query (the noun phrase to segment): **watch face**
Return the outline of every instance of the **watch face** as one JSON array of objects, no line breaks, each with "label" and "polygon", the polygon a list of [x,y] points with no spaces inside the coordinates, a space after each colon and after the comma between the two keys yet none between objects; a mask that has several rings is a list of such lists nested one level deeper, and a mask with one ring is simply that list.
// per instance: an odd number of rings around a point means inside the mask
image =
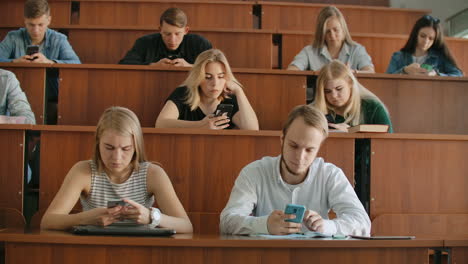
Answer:
[{"label": "watch face", "polygon": [[151,224],[159,225],[160,220],[161,216],[160,210],[156,208],[152,208],[151,210],[152,222]]}]

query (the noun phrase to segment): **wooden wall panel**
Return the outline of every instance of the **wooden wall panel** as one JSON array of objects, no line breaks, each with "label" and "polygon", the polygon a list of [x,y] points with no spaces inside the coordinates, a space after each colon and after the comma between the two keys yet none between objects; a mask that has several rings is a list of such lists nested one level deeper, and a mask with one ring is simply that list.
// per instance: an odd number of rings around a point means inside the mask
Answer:
[{"label": "wooden wall panel", "polygon": [[[75,51],[83,63],[115,64],[124,57],[128,50],[132,48],[136,39],[144,35],[156,33],[156,30],[118,29],[104,29],[68,28],[70,41]],[[214,48],[221,49],[226,55],[230,63],[231,67],[272,69],[272,64],[271,60],[272,54],[272,34],[267,32],[243,31],[245,32],[196,30],[192,32],[203,36],[211,42]]]},{"label": "wooden wall panel", "polygon": [[[393,53],[400,50],[405,44],[407,40],[407,35],[394,35],[372,34],[352,34],[353,40],[364,46],[371,57],[377,73],[384,73],[389,65]],[[282,68],[285,69],[292,62],[294,58],[306,45],[310,45],[313,40],[313,34],[288,32],[284,32],[282,38],[282,51],[283,59]],[[444,38],[450,48],[451,52],[456,59],[459,67],[464,70],[468,69],[468,44],[468,40],[453,38]]]},{"label": "wooden wall panel", "polygon": [[[4,0],[0,2],[0,10],[2,10],[2,14],[0,17],[0,25],[13,25],[17,26],[19,25],[24,26],[24,1],[14,0]],[[52,28],[55,24],[66,25],[70,23],[71,4],[69,0],[64,0],[62,1],[49,1],[49,5],[52,19],[51,24]]]},{"label": "wooden wall panel", "polygon": [[[422,10],[400,9],[380,7],[367,7],[336,5],[345,17],[350,32],[359,33],[407,34],[410,32],[412,26],[421,16],[430,12],[430,10]],[[315,28],[317,16],[321,9],[328,5],[322,4],[304,4],[259,2],[262,6],[262,29],[277,30],[296,30],[315,31]]]},{"label": "wooden wall panel", "polygon": [[[22,213],[23,207],[23,191],[24,173],[25,131],[21,129],[0,129],[0,145],[2,147],[4,154],[0,160],[0,207],[13,208]],[[1,125],[1,127],[6,125]]]},{"label": "wooden wall panel", "polygon": [[[45,95],[46,79],[46,69],[38,67],[17,67],[15,64],[15,67],[7,67],[10,65],[8,63],[4,63],[0,68],[5,70],[12,71],[16,76],[20,83],[21,88],[25,93],[32,110],[35,116],[36,124],[44,124]],[[5,65],[6,67],[2,66]]]},{"label": "wooden wall panel", "polygon": [[79,25],[122,26],[150,26],[159,27],[159,20],[160,16],[167,8],[174,7],[182,8],[188,17],[188,26],[192,27],[236,29],[253,29],[252,3],[238,2],[201,2],[153,1],[141,1],[137,3],[133,1],[121,1],[117,2],[105,1],[81,1]]},{"label": "wooden wall panel", "polygon": [[468,153],[468,140],[404,139],[381,139],[371,138],[371,145],[371,207],[370,211],[371,219],[383,214],[466,214],[468,210],[468,197],[465,192],[468,185],[468,179],[466,175],[468,168],[465,158]]},{"label": "wooden wall panel", "polygon": [[467,81],[466,78],[447,78],[443,79],[439,78],[392,78],[392,75],[382,75],[376,78],[372,75],[363,75],[358,76],[359,82],[376,94],[385,104],[388,107],[395,132],[402,133],[420,133],[443,134],[468,134],[468,123],[459,121],[468,115],[468,110],[466,104],[468,97]]},{"label": "wooden wall panel", "polygon": [[372,229],[371,233],[374,235],[412,235],[418,237],[436,237],[441,238],[468,237],[468,214],[383,214],[376,217],[372,222]]},{"label": "wooden wall panel", "polygon": [[[179,198],[192,220],[196,233],[211,234],[218,233],[219,227],[219,214],[227,203],[234,182],[242,168],[246,165],[265,156],[277,156],[280,152],[280,132],[265,134],[261,132],[248,134],[236,133],[183,133],[187,130],[174,129],[170,130],[151,129],[151,132],[145,132],[145,144],[148,160],[159,162],[168,174]],[[89,159],[92,154],[94,132],[90,130],[79,132],[69,128],[69,131],[41,131],[41,171],[39,209],[43,210],[47,208],[60,187],[67,172],[77,161]],[[351,181],[354,173],[354,138],[329,138],[324,144],[318,156],[323,157],[327,162],[331,162],[341,168]],[[342,154],[336,156],[337,151]]]},{"label": "wooden wall panel", "polygon": [[[61,78],[58,109],[59,117],[58,124],[67,125],[95,125],[101,113],[109,106],[117,105],[128,107],[136,113],[144,127],[154,127],[155,121],[167,98],[172,91],[185,80],[188,72],[182,71],[160,70],[151,70],[103,69],[83,68],[77,69],[63,68],[59,70]],[[305,102],[305,77],[300,75],[287,75],[271,73],[264,74],[244,72],[235,72],[235,77],[245,86],[244,90],[259,119],[260,128],[266,130],[279,130],[291,109],[295,106]],[[266,94],[264,89],[269,89]]]}]

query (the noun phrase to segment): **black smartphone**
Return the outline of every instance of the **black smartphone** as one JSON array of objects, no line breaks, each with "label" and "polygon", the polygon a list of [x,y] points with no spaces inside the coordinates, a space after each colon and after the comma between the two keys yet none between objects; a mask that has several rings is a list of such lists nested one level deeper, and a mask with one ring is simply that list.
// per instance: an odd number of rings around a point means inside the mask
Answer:
[{"label": "black smartphone", "polygon": [[39,52],[39,46],[37,45],[28,45],[26,50],[26,54],[28,55],[32,55]]},{"label": "black smartphone", "polygon": [[167,58],[171,60],[173,60],[179,58],[179,56],[177,55],[168,55]]},{"label": "black smartphone", "polygon": [[[328,123],[333,123],[333,124],[335,123],[335,119],[334,118],[331,114],[327,114],[326,117]],[[335,129],[334,127],[328,126],[329,129]]]},{"label": "black smartphone", "polygon": [[223,115],[225,113],[227,113],[227,117],[231,119],[232,118],[233,106],[232,104],[219,104],[216,109],[214,114],[216,118],[217,117]]}]

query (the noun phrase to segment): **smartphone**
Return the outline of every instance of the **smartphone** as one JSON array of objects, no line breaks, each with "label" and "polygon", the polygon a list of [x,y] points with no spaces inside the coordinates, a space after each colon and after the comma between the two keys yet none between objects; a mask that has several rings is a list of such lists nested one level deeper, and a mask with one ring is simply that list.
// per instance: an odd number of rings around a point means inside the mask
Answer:
[{"label": "smartphone", "polygon": [[179,58],[179,56],[177,55],[168,55],[167,58],[171,60],[173,60]]},{"label": "smartphone", "polygon": [[425,69],[429,72],[433,70],[433,69],[432,65],[426,64],[422,64],[420,67]]},{"label": "smartphone", "polygon": [[227,113],[227,117],[231,119],[233,110],[233,105],[231,104],[219,104],[216,109],[214,115],[215,113],[215,117],[217,117],[223,115],[225,113]]},{"label": "smartphone", "polygon": [[39,52],[39,46],[37,45],[28,45],[26,50],[26,54],[28,55],[32,55]]},{"label": "smartphone", "polygon": [[128,205],[127,203],[122,200],[108,200],[107,203],[107,208],[111,208],[115,207],[119,205],[123,207]]},{"label": "smartphone", "polygon": [[284,221],[289,222],[301,223],[303,220],[306,208],[302,205],[291,204],[287,204],[287,205],[284,212],[286,213],[284,214],[294,214],[296,217],[293,219],[287,219]]},{"label": "smartphone", "polygon": [[[335,122],[334,118],[331,114],[327,114],[326,117],[328,123],[331,123],[335,124]],[[335,129],[334,127],[328,126],[329,129]]]}]

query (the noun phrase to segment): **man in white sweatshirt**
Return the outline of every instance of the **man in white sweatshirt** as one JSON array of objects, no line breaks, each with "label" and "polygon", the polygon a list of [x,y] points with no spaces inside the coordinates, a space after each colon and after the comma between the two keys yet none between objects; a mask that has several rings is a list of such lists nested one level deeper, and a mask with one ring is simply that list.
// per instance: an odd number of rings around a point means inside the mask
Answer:
[{"label": "man in white sweatshirt", "polygon": [[[326,163],[322,158],[316,158],[319,148],[328,135],[328,123],[323,113],[308,105],[297,106],[292,110],[284,127],[281,139],[282,150],[280,155],[276,157],[265,157],[260,160],[255,161],[243,168],[235,183],[229,200],[220,217],[220,228],[222,233],[233,234],[263,234],[282,235],[299,232],[312,231],[329,234],[356,235],[370,235],[370,220],[367,214],[349,182],[341,169],[330,163]],[[283,210],[289,203],[303,205],[307,208],[302,223],[287,222],[286,219],[294,219],[295,215],[286,215]],[[331,208],[336,213],[337,218],[330,220],[327,215]]]}]

